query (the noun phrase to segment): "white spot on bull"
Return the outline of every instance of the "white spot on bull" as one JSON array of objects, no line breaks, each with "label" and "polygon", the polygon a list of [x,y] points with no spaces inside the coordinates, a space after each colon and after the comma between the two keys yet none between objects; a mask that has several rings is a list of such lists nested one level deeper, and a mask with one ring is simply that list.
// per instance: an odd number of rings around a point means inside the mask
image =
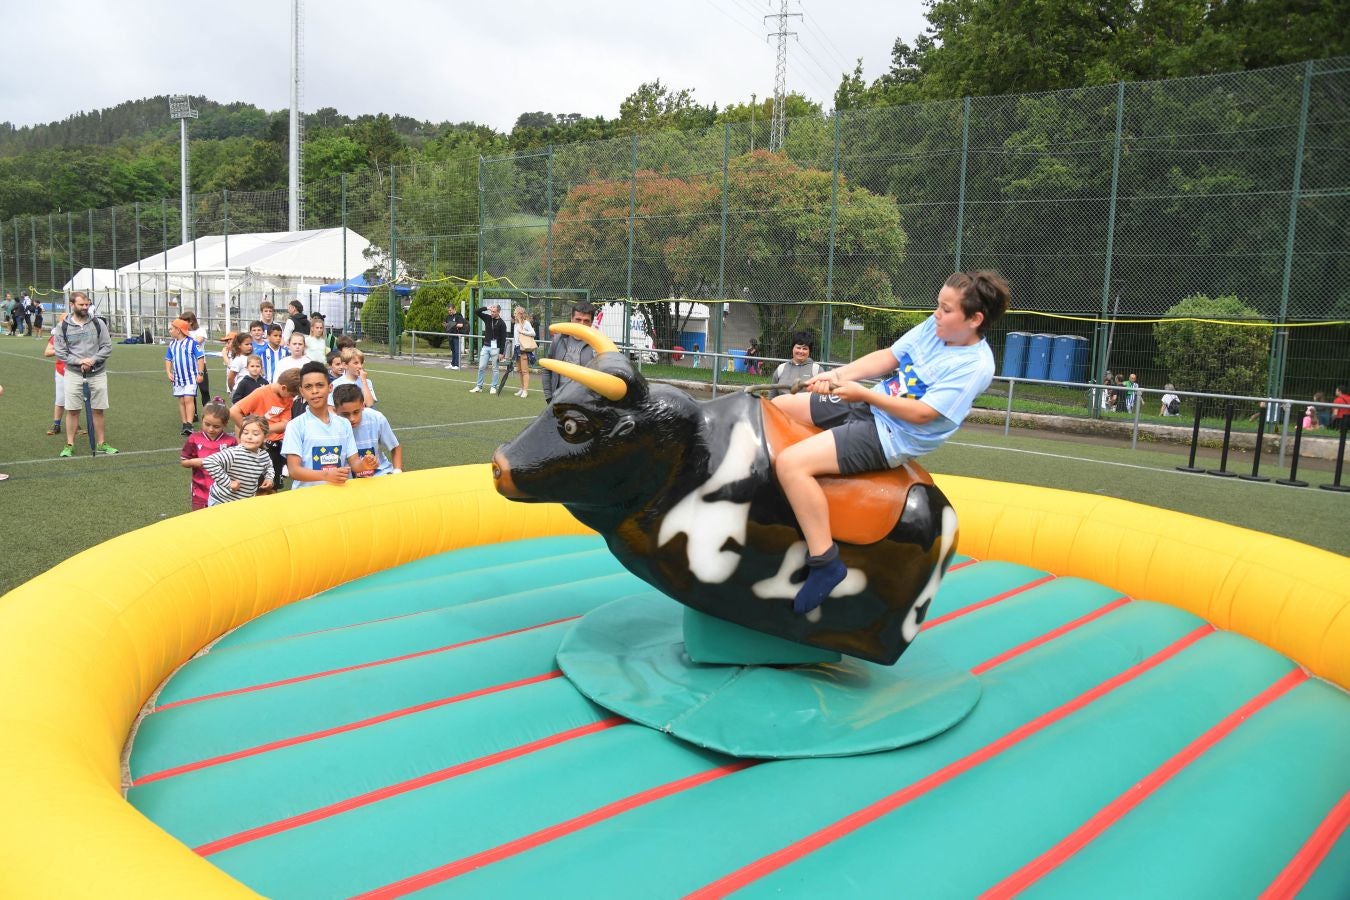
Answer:
[{"label": "white spot on bull", "polygon": [[902,624],[902,635],[907,644],[911,642],[919,631],[918,617],[926,609],[935,596],[940,585],[942,574],[940,562],[945,559],[953,544],[957,528],[957,518],[954,510],[949,505],[942,510],[942,530],[939,557],[939,565],[934,568],[924,588],[920,593]]},{"label": "white spot on bull", "polygon": [[724,583],[732,576],[741,558],[739,551],[724,548],[730,540],[745,546],[750,504],[725,501],[709,501],[704,499],[724,487],[749,478],[759,447],[759,439],[749,422],[740,422],[732,427],[724,457],[708,480],[678,502],[665,516],[658,531],[657,544],[663,546],[680,533],[686,534],[689,568],[694,576],[706,584]]},{"label": "white spot on bull", "polygon": [[[791,576],[805,566],[806,546],[805,541],[799,541],[791,545],[785,553],[779,569],[772,577],[755,583],[752,587],[752,591],[755,596],[762,599],[790,599],[795,597],[801,583],[792,583]],[[857,595],[867,587],[867,575],[861,570],[849,567],[844,579],[829,593],[831,598]]]}]

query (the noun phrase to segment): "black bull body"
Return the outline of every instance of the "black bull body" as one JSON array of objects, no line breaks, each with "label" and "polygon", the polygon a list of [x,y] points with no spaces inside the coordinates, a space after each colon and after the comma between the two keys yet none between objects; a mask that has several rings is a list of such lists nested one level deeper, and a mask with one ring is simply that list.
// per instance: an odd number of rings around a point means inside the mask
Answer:
[{"label": "black bull body", "polygon": [[[648,383],[604,338],[591,331],[602,344],[588,369],[554,363],[555,372],[592,382],[564,381],[550,406],[516,438],[498,448],[493,458],[497,491],[514,500],[559,503],[605,539],[612,553],[627,569],[671,597],[701,612],[782,638],[884,664],[892,664],[915,637],[953,552],[956,518],[943,494],[924,476],[888,499],[904,509],[883,537],[865,544],[838,542],[849,575],[818,610],[803,617],[792,612],[792,599],[805,575],[805,541],[774,475],[763,400],[743,392],[700,403],[672,386]],[[832,498],[832,523],[850,512],[848,498]]]}]

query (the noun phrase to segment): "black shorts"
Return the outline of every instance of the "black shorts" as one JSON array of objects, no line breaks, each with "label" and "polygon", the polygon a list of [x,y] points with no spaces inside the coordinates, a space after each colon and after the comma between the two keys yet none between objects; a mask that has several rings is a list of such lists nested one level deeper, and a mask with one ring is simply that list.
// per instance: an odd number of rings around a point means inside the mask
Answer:
[{"label": "black shorts", "polygon": [[870,404],[843,402],[832,396],[812,393],[810,399],[810,409],[813,423],[820,428],[830,430],[834,435],[839,473],[848,475],[871,471],[886,471],[891,467],[880,441]]}]

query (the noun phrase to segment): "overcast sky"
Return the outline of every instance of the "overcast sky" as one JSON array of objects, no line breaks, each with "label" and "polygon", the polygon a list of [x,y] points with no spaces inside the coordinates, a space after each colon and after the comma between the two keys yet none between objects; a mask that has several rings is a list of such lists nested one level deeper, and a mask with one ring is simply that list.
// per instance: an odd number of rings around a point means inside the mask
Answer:
[{"label": "overcast sky", "polygon": [[[388,111],[434,121],[475,121],[508,131],[521,111],[614,116],[621,100],[641,83],[659,78],[671,88],[692,88],[697,102],[722,106],[772,94],[776,50],[764,37],[777,26],[759,18],[779,9],[780,0],[614,0],[446,2],[439,0],[306,0],[303,110],[331,106],[348,115]],[[24,125],[60,120],[74,113],[159,94],[182,92],[222,101],[245,101],[273,111],[289,107],[289,0],[239,0],[210,3],[193,0],[129,0],[118,4],[89,0],[0,0],[7,48],[5,77],[0,78],[0,119]],[[925,27],[919,0],[789,0],[788,11],[805,17],[789,19],[787,86],[829,106],[841,75],[861,56],[868,81],[886,69],[895,38],[911,40]]]}]

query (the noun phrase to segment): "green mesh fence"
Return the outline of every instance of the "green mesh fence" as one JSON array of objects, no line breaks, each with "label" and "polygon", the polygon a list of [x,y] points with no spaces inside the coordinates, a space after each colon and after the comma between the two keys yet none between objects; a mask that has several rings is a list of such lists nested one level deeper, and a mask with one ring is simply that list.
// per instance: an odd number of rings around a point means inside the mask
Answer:
[{"label": "green mesh fence", "polygon": [[[304,186],[305,229],[343,229],[342,259],[326,277],[330,282],[363,276],[370,285],[476,285],[486,278],[526,293],[532,316],[549,317],[583,291],[603,310],[607,333],[664,352],[756,350],[767,359],[785,358],[798,331],[812,335],[818,358],[841,361],[888,343],[930,305],[944,277],[956,269],[996,268],[1013,286],[1015,310],[990,335],[1000,360],[1011,333],[1082,336],[1088,348],[1083,380],[1097,380],[1105,370],[1135,372],[1146,386],[1173,380],[1158,350],[1154,324],[1188,296],[1235,297],[1263,335],[1265,390],[1275,396],[1306,397],[1350,376],[1349,154],[1350,57],[1249,72],[864,110],[789,120],[782,153],[765,151],[767,123],[718,126],[701,132],[664,132],[553,147],[514,156],[454,160],[362,172]],[[56,301],[66,287],[89,289],[122,329],[161,331],[178,310],[193,307],[213,331],[253,319],[264,299],[281,307],[294,298],[365,340],[398,353],[402,310],[418,296],[395,298],[386,290],[321,295],[318,278],[264,277],[236,260],[208,272],[181,251],[178,203],[170,200],[101,210],[17,218],[0,224],[0,285]],[[194,194],[189,205],[189,236],[199,260],[229,237],[286,231],[285,192]]]}]

